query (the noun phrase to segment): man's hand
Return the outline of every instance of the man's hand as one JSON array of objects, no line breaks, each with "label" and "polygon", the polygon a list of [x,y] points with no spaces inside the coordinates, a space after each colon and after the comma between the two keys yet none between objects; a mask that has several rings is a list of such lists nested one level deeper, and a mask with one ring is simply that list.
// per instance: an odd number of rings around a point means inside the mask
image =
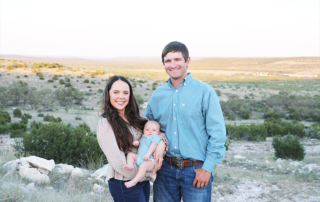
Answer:
[{"label": "man's hand", "polygon": [[161,168],[163,160],[163,154],[165,150],[166,146],[162,140],[161,140],[159,144],[157,145],[156,149],[153,154],[153,157],[155,161],[154,169],[153,172],[155,172],[159,170]]},{"label": "man's hand", "polygon": [[137,141],[133,141],[132,144],[133,146],[138,147],[140,142],[141,141],[135,140]]},{"label": "man's hand", "polygon": [[209,180],[211,175],[211,173],[202,168],[199,168],[195,169],[195,171],[196,175],[194,180],[193,183],[193,187],[201,188],[202,187],[207,186]]}]

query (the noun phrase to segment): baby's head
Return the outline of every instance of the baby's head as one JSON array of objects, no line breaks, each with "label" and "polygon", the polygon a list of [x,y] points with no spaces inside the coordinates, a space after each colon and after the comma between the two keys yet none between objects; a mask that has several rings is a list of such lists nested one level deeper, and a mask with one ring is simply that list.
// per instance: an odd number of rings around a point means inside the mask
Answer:
[{"label": "baby's head", "polygon": [[146,136],[156,134],[160,135],[161,134],[160,130],[160,126],[158,122],[154,121],[148,121],[145,125],[144,127],[143,134],[144,135]]}]

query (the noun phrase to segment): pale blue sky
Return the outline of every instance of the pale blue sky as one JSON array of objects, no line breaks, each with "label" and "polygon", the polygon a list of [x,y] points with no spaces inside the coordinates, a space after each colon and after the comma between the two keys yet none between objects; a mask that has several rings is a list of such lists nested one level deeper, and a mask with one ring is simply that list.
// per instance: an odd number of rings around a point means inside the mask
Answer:
[{"label": "pale blue sky", "polygon": [[319,0],[232,0],[226,1],[214,0],[182,1],[164,0],[155,2],[148,0],[125,0],[121,1],[97,0],[0,0],[0,54],[18,54],[23,55],[98,58],[106,58],[120,56],[159,56],[164,46],[169,42],[176,40],[183,42],[188,46],[191,56],[196,57],[285,57],[308,56],[320,56],[320,5]]}]

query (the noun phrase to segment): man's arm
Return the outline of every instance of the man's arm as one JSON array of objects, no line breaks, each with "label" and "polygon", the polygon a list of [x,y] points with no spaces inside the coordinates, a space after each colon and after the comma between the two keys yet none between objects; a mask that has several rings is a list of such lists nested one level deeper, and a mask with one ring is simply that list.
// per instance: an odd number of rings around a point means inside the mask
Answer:
[{"label": "man's arm", "polygon": [[207,101],[203,106],[205,107],[204,114],[206,126],[206,132],[209,138],[208,143],[206,150],[206,158],[202,167],[195,170],[196,176],[193,182],[193,186],[197,186],[199,188],[207,185],[211,175],[211,173],[216,163],[221,161],[225,153],[225,149],[224,145],[226,137],[226,133],[224,120],[222,112],[218,98],[216,92],[213,90],[209,92],[208,97],[203,100]]}]

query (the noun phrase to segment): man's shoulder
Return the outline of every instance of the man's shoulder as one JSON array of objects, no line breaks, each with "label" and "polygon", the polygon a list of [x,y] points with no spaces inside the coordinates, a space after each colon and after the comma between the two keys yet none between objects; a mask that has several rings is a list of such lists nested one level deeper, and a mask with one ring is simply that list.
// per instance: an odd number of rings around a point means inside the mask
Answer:
[{"label": "man's shoulder", "polygon": [[214,89],[209,85],[208,84],[198,80],[195,79],[194,78],[192,82],[195,86],[196,85],[200,88],[201,88],[207,91],[212,91],[210,90],[214,91]]}]

